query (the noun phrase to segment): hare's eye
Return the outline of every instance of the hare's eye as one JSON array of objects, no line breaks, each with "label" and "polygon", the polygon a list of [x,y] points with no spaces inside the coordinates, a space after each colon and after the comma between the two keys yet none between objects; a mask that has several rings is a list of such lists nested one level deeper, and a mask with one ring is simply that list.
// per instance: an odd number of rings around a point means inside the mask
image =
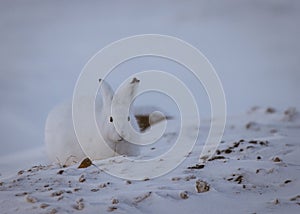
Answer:
[{"label": "hare's eye", "polygon": [[130,121],[130,117],[128,116],[127,120]]},{"label": "hare's eye", "polygon": [[110,122],[113,122],[113,118],[111,116],[110,118]]}]

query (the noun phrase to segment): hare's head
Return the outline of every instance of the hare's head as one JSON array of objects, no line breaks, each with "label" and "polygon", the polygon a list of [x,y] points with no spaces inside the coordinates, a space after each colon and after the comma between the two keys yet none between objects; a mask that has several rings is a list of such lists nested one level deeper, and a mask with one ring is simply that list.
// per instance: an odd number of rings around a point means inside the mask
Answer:
[{"label": "hare's head", "polygon": [[122,141],[123,139],[117,132],[114,126],[113,122],[113,118],[111,115],[111,105],[114,93],[112,89],[106,81],[99,79],[100,85],[99,92],[96,98],[96,119],[98,126],[99,129],[104,140],[108,143]]},{"label": "hare's head", "polygon": [[122,84],[115,94],[114,97],[112,104],[112,117],[111,119],[118,128],[119,133],[122,138],[129,140],[133,137],[132,132],[132,131],[137,130],[137,124],[136,119],[133,114],[131,110],[131,106],[134,100],[135,96],[137,92],[140,81],[136,78],[134,78]]},{"label": "hare's head", "polygon": [[[100,98],[98,102],[96,101],[97,109],[99,109],[99,119],[97,119],[99,128],[102,135],[105,140],[111,142],[119,142],[125,139],[130,139],[130,127],[132,126],[137,129],[137,124],[136,120],[134,116],[130,111],[130,106],[136,94],[138,86],[140,81],[134,77],[133,79],[129,81],[124,83],[115,94],[109,85],[103,80],[101,80],[100,93]],[[119,132],[116,131],[115,124],[118,120],[119,128]],[[112,103],[114,106],[114,110],[112,113]]]}]

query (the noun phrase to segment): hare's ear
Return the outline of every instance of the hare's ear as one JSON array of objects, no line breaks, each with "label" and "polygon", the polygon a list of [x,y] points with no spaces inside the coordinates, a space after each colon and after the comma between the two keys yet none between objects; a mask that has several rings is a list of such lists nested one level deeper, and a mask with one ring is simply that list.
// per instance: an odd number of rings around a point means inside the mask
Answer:
[{"label": "hare's ear", "polygon": [[134,77],[130,83],[131,90],[131,94],[129,95],[131,95],[131,99],[133,99],[136,94],[137,94],[138,88],[140,81],[139,79],[138,81],[138,79]]},{"label": "hare's ear", "polygon": [[136,94],[138,90],[138,85],[139,87],[140,80],[134,77],[133,79],[129,81],[122,85],[120,89],[119,89],[117,94],[115,95],[118,103],[125,103],[129,102],[131,103]]},{"label": "hare's ear", "polygon": [[140,81],[136,78],[132,78],[134,79],[128,81],[121,85],[121,86],[116,92],[114,96],[113,103],[111,104],[115,107],[112,109],[116,110],[113,112],[114,116],[114,117],[119,118],[120,121],[127,121],[128,119],[128,110],[138,90],[138,86]]},{"label": "hare's ear", "polygon": [[104,104],[105,103],[111,103],[114,93],[112,88],[110,86],[105,80],[101,79],[99,79],[100,86],[99,90],[102,96]]}]

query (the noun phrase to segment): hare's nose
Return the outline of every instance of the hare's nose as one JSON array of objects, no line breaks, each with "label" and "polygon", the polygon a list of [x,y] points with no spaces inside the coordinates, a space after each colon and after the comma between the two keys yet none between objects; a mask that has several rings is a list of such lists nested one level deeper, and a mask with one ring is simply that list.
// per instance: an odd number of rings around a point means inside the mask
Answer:
[{"label": "hare's nose", "polygon": [[121,136],[118,140],[119,142],[124,140],[123,139]]}]

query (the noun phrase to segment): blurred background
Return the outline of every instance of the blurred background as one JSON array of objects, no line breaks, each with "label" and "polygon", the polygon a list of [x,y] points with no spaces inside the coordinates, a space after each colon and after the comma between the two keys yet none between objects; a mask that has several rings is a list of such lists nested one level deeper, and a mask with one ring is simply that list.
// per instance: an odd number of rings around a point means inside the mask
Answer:
[{"label": "blurred background", "polygon": [[[42,1],[0,0],[0,125],[1,141],[0,157],[13,152],[44,145],[44,126],[47,115],[54,106],[63,101],[71,98],[76,81],[82,69],[88,60],[103,47],[116,40],[133,35],[151,33],[174,36],[186,41],[200,50],[214,66],[222,82],[226,96],[229,115],[235,115],[246,111],[253,106],[273,107],[283,109],[292,106],[299,108],[300,74],[300,2],[296,0],[231,0],[157,1],[80,1],[74,0],[70,1],[46,0]],[[168,70],[183,76],[179,67],[160,60],[146,59],[135,64],[131,62],[121,69],[138,72],[144,69],[153,69]],[[209,119],[209,104],[207,99],[200,109],[201,116]],[[206,95],[199,85],[191,88],[196,95],[199,86],[199,99]],[[115,75],[111,79],[118,77],[118,71]],[[112,85],[116,87],[118,80]],[[189,83],[188,75],[185,80]]]}]

